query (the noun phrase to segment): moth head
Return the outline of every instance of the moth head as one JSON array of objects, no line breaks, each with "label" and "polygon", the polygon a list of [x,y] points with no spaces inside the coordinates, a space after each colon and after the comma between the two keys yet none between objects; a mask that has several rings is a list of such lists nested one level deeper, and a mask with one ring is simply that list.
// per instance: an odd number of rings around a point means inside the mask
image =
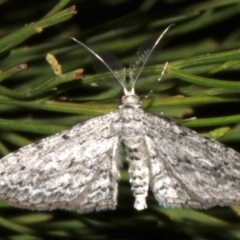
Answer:
[{"label": "moth head", "polygon": [[135,94],[134,88],[132,88],[129,92],[125,87],[124,89],[124,95],[122,97],[121,102],[122,104],[118,107],[121,108],[128,107],[135,108],[139,108],[141,106],[141,102],[139,97]]},{"label": "moth head", "polygon": [[[122,87],[124,91],[124,94],[121,100],[121,104],[119,108],[129,107],[127,108],[138,108],[142,105],[140,99],[135,93],[134,88],[136,83],[139,78],[148,59],[155,48],[163,36],[168,30],[172,25],[171,23],[158,38],[152,47],[142,48],[138,51],[138,60],[130,64],[129,75],[131,86],[131,91],[127,90],[126,85],[126,79],[125,70],[122,66],[112,54],[104,57],[99,55],[87,46],[81,42],[80,42],[74,38],[70,38],[82,46],[86,49],[93,55],[102,63],[105,68],[109,70]],[[165,72],[168,63],[166,63],[160,76],[158,79],[158,83]],[[149,97],[152,94],[153,90],[149,90],[151,91],[145,96],[145,99]]]}]

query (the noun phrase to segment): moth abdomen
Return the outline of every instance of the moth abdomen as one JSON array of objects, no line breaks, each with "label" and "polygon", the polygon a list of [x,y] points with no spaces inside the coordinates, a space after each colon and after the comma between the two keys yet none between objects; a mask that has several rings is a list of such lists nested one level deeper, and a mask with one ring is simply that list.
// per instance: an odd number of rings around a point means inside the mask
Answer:
[{"label": "moth abdomen", "polygon": [[146,200],[147,194],[148,196],[149,184],[149,169],[148,162],[149,162],[146,145],[144,141],[140,141],[137,145],[131,146],[128,141],[124,142],[126,151],[126,160],[128,161],[129,165],[129,175],[131,187],[131,189],[135,198],[135,200],[134,207],[138,210],[142,210],[146,208],[147,208]]}]

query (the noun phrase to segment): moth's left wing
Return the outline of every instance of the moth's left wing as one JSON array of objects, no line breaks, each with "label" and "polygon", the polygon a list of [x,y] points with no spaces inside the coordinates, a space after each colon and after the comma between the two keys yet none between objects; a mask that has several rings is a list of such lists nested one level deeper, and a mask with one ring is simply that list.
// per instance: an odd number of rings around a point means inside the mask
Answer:
[{"label": "moth's left wing", "polygon": [[69,129],[22,148],[0,159],[0,198],[4,199],[15,206],[31,209],[42,210],[50,210],[58,208],[83,212],[89,212],[94,210],[109,209],[114,209],[117,204],[117,181],[119,174],[117,167],[119,139],[117,134],[113,134],[111,130],[111,124],[117,113],[110,113],[103,116],[95,118],[79,124]]}]

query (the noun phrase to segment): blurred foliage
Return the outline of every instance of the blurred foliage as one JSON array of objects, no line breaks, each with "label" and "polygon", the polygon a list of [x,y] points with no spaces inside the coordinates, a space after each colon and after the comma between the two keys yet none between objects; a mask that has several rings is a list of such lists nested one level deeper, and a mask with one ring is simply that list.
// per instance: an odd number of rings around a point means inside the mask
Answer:
[{"label": "blurred foliage", "polygon": [[[136,91],[143,98],[154,86],[166,61],[170,62],[168,68],[161,82],[154,89],[154,93],[147,99],[143,101],[143,109],[158,114],[162,111],[186,126],[194,128],[212,138],[221,138],[226,144],[240,151],[238,144],[240,139],[239,76],[240,53],[239,0],[197,1],[162,0],[119,0],[115,1],[103,0],[73,1],[63,0],[59,1],[55,0],[37,2],[21,0],[22,1],[1,0],[0,5],[1,20],[0,27],[0,71],[0,119],[1,138],[0,151],[2,156],[10,152],[45,136],[53,134],[84,120],[107,113],[117,108],[117,98],[120,93],[114,82],[109,86],[107,79],[112,78],[108,72],[96,74],[91,67],[91,57],[87,51],[68,38],[75,37],[89,46],[96,52],[109,51],[114,53],[126,67],[134,58],[137,47],[143,42],[158,36],[170,24],[175,24],[164,37],[160,44],[161,51],[156,50],[145,69],[143,78],[138,81]],[[0,239],[184,239],[240,239],[240,211],[238,206],[222,208],[218,207],[204,211],[197,211],[185,209],[164,209],[157,204],[152,194],[148,195],[148,209],[138,213],[133,207],[133,198],[128,181],[127,167],[125,163],[120,186],[119,202],[117,210],[83,215],[66,211],[36,212],[14,208],[1,200],[0,229]],[[63,73],[56,75],[45,59],[49,53],[55,56]]]}]

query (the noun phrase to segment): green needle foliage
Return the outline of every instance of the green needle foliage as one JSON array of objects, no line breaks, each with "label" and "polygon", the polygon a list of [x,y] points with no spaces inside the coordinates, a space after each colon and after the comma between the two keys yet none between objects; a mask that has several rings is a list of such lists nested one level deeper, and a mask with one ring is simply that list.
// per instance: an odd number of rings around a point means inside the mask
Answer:
[{"label": "green needle foliage", "polygon": [[[89,46],[96,52],[109,51],[116,54],[126,68],[130,62],[136,60],[135,52],[140,44],[156,37],[170,24],[174,24],[160,43],[161,51],[156,49],[137,84],[136,91],[143,98],[154,87],[153,94],[141,104],[145,110],[156,114],[165,113],[183,125],[193,128],[211,138],[218,138],[226,144],[239,150],[240,132],[240,86],[239,75],[240,57],[239,38],[240,34],[239,21],[240,0],[196,1],[183,2],[167,0],[163,1],[147,0],[138,1],[124,0],[109,1],[105,0],[92,0],[84,1],[54,0],[37,2],[1,0],[0,11],[2,18],[0,28],[0,132],[0,154],[3,156],[23,146],[72,126],[77,123],[116,110],[120,92],[119,88],[109,72],[94,73],[91,67],[91,55],[84,49],[68,38],[75,37]],[[235,206],[222,208],[218,207],[205,211],[185,209],[165,209],[159,206],[150,192],[147,201],[149,209],[139,212],[133,209],[133,198],[128,181],[127,164],[124,163],[119,190],[118,210],[81,215],[67,211],[38,212],[15,208],[2,201],[0,203],[0,239],[125,239],[240,239],[240,207]],[[45,59],[49,52],[55,56],[63,72],[57,75]],[[156,87],[156,83],[166,61],[170,62],[161,82]]]}]

